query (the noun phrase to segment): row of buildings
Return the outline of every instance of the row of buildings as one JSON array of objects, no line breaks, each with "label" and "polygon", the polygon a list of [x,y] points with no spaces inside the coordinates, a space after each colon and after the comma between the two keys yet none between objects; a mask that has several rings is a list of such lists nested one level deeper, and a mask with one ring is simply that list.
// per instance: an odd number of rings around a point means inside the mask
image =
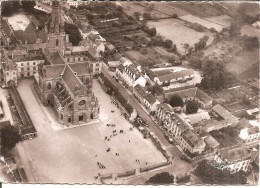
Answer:
[{"label": "row of buildings", "polygon": [[100,59],[100,53],[104,50],[101,46],[105,44],[105,40],[95,31],[90,31],[81,42],[79,46],[72,46],[69,41],[69,36],[65,34],[64,21],[61,11],[62,11],[59,2],[52,2],[52,9],[49,20],[45,24],[44,29],[40,29],[38,22],[33,18],[24,31],[15,31],[6,18],[2,24],[1,31],[1,36],[6,36],[2,38],[3,44],[1,70],[3,74],[1,74],[2,87],[9,87],[11,82],[17,85],[19,79],[26,77],[34,77],[35,88],[43,104],[53,106],[59,123],[67,126],[81,124],[98,118],[99,114],[99,103],[97,98],[92,91],[92,82],[93,76],[101,73],[102,67],[102,62]]}]

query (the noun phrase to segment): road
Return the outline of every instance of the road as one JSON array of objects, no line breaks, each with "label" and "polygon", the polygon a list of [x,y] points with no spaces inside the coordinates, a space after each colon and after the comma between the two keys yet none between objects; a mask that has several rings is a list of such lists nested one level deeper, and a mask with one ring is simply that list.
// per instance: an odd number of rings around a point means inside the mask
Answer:
[{"label": "road", "polygon": [[130,94],[128,92],[123,86],[114,79],[112,75],[108,70],[106,66],[103,66],[102,72],[106,77],[110,79],[115,86],[119,89],[122,94],[128,98],[129,102],[137,111],[139,116],[148,123],[149,127],[149,130],[155,133],[158,137],[162,144],[167,147],[171,145],[164,136],[163,132],[162,132],[158,126],[151,118],[143,109],[138,101]]}]

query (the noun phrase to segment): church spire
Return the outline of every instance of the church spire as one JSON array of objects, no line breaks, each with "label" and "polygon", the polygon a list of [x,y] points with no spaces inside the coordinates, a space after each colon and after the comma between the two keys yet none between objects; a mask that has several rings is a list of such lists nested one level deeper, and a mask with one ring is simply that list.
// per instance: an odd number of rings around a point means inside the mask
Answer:
[{"label": "church spire", "polygon": [[61,15],[61,9],[58,1],[53,1],[52,5],[52,9],[49,25],[49,33],[63,33],[64,31],[64,22]]}]

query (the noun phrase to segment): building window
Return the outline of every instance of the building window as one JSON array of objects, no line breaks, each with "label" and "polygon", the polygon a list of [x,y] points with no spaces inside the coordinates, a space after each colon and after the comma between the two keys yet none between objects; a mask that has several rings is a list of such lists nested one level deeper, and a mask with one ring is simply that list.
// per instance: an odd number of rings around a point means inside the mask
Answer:
[{"label": "building window", "polygon": [[9,72],[7,72],[6,75],[9,76]]},{"label": "building window", "polygon": [[23,66],[23,63],[21,63],[21,66]]},{"label": "building window", "polygon": [[13,72],[13,76],[14,75],[17,73]]},{"label": "building window", "polygon": [[27,66],[29,66],[29,62],[27,62]]},{"label": "building window", "polygon": [[36,67],[33,67],[33,70],[36,70]]},{"label": "building window", "polygon": [[33,66],[34,65],[37,63],[33,62]]},{"label": "building window", "polygon": [[47,89],[51,89],[51,83],[50,81],[47,85]]},{"label": "building window", "polygon": [[27,76],[30,76],[30,72],[29,73],[28,71]]},{"label": "building window", "polygon": [[30,71],[30,68],[28,66],[27,71]]},{"label": "building window", "polygon": [[59,46],[59,41],[60,40],[56,39],[56,46]]}]

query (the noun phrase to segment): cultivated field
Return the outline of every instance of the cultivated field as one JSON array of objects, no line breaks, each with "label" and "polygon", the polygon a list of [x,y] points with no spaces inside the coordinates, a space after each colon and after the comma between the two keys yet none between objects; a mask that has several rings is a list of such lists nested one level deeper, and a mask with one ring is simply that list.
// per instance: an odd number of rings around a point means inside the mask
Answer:
[{"label": "cultivated field", "polygon": [[260,33],[260,29],[255,28],[249,25],[243,25],[241,29],[241,35],[254,36],[259,37]]},{"label": "cultivated field", "polygon": [[219,24],[212,21],[210,21],[203,19],[200,18],[192,15],[183,15],[185,16],[181,16],[180,19],[184,20],[191,23],[197,23],[207,28],[208,29],[214,28],[219,32],[224,28],[223,26]]},{"label": "cultivated field", "polygon": [[[227,67],[228,70],[235,73],[239,76],[241,75],[244,79],[248,76],[250,78],[256,76],[258,73],[258,69],[255,69],[259,63],[259,50],[255,49],[251,51],[247,51],[243,50],[243,41],[241,41],[234,39],[224,39],[213,46],[203,51],[205,57],[209,57],[211,59],[220,60],[226,63]],[[246,74],[246,70],[250,70],[250,74]]]},{"label": "cultivated field", "polygon": [[[38,133],[38,138],[17,144],[17,149],[21,157],[21,161],[31,182],[46,183],[99,183],[99,180],[93,178],[99,173],[103,174],[123,172],[141,167],[146,166],[146,161],[148,165],[160,163],[166,160],[160,152],[155,147],[149,139],[144,139],[141,133],[135,127],[131,132],[130,127],[133,127],[121,114],[119,110],[110,102],[110,98],[101,88],[96,79],[94,82],[93,91],[98,98],[101,105],[100,114],[103,118],[100,123],[73,128],[58,130],[53,130],[48,117],[39,100],[34,94],[30,87],[33,82],[32,80],[22,80],[18,87],[19,91]],[[101,170],[96,162],[102,163],[106,168]],[[107,127],[106,123],[112,123],[117,125],[114,127]],[[117,135],[113,136],[113,130],[116,130]],[[140,163],[136,163],[136,159],[140,159]],[[106,135],[111,141],[105,140]],[[119,157],[114,154],[119,152]],[[123,133],[118,132],[123,129]],[[112,108],[115,112],[111,113]],[[105,151],[110,148],[109,152]]]},{"label": "cultivated field", "polygon": [[158,33],[167,39],[169,39],[173,41],[173,43],[177,45],[177,50],[182,54],[184,54],[186,50],[184,47],[185,42],[186,43],[191,47],[193,47],[196,42],[197,42],[205,35],[209,37],[208,44],[210,44],[213,40],[213,34],[210,32],[198,32],[186,26],[184,22],[180,20],[176,19],[163,19],[165,20],[155,21],[149,21],[148,24],[149,27],[155,27]]},{"label": "cultivated field", "polygon": [[226,15],[222,15],[220,16],[205,18],[204,19],[210,22],[211,22],[215,23],[224,27],[229,27],[231,23],[232,18],[230,16]]}]

